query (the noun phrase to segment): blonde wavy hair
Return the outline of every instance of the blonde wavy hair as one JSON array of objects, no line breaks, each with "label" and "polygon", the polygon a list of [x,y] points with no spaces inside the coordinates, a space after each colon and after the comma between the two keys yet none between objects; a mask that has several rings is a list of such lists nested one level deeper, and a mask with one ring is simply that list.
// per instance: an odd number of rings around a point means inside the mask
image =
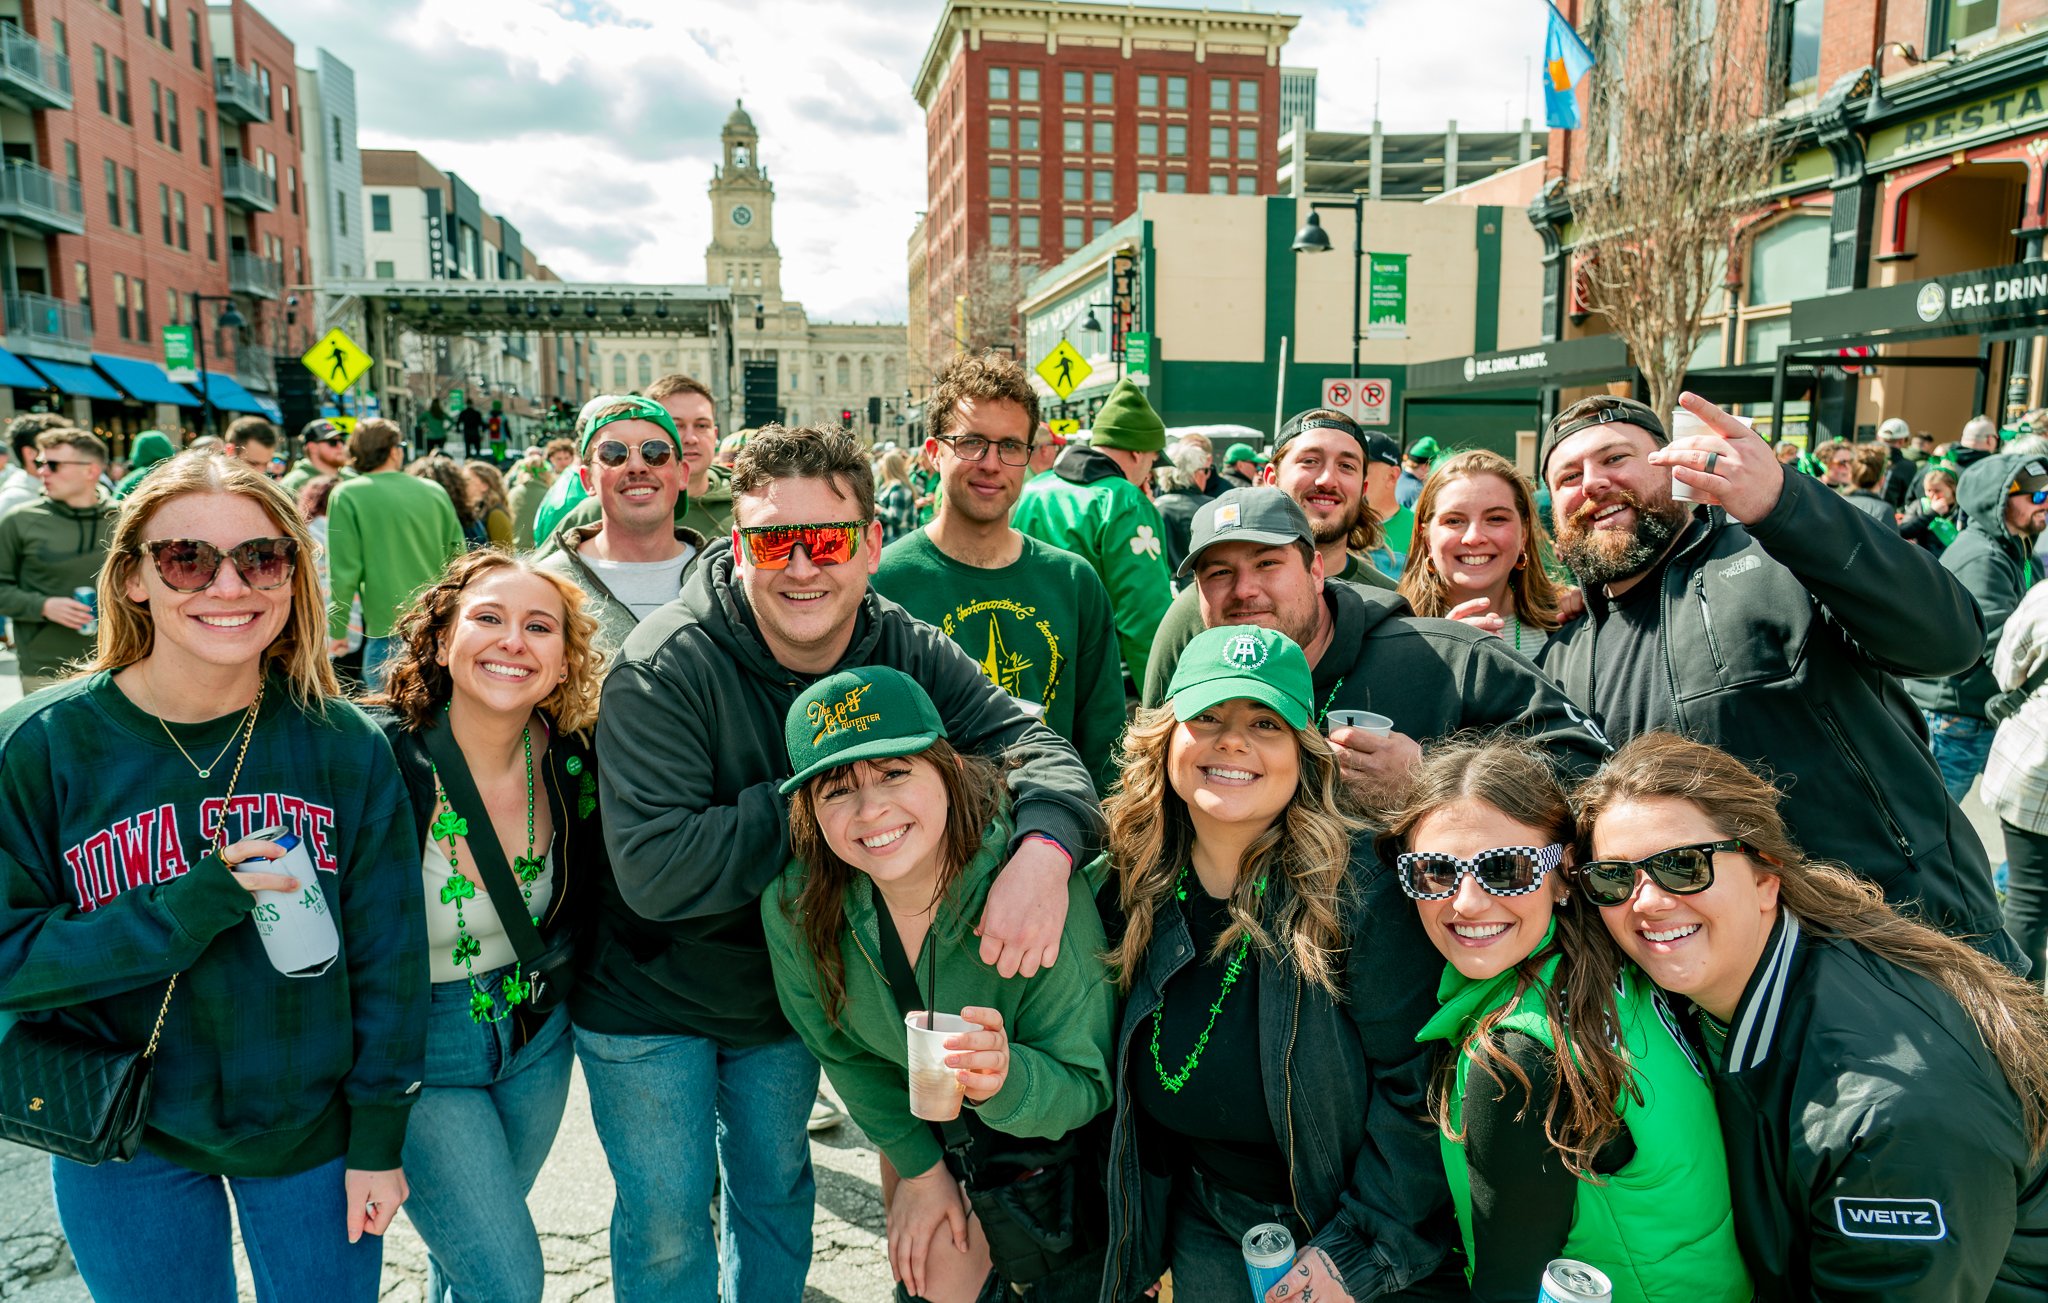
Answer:
[{"label": "blonde wavy hair", "polygon": [[144,564],[149,522],[166,504],[190,494],[229,495],[252,500],[296,546],[290,614],[283,629],[262,654],[265,672],[275,669],[287,680],[294,703],[310,713],[322,713],[328,700],[341,694],[327,651],[327,607],[315,562],[316,544],[291,497],[272,480],[234,459],[189,451],[159,464],[121,504],[108,553],[97,580],[98,629],[94,653],[82,663],[81,673],[120,670],[152,655],[155,628],[148,606],[131,598],[126,591]]},{"label": "blonde wavy hair", "polygon": [[560,732],[574,732],[590,727],[597,717],[605,658],[597,644],[598,622],[587,610],[583,591],[568,579],[538,568],[528,558],[486,548],[455,557],[436,581],[414,595],[392,634],[398,645],[389,664],[385,691],[368,699],[371,704],[387,706],[411,729],[424,728],[452,694],[452,676],[435,658],[442,639],[450,629],[465,589],[488,575],[510,569],[545,580],[564,602],[565,678],[538,706]]},{"label": "blonde wavy hair", "polygon": [[[1270,955],[1290,961],[1305,978],[1338,997],[1338,961],[1346,945],[1343,915],[1350,891],[1349,867],[1353,836],[1366,826],[1350,809],[1330,742],[1312,729],[1295,729],[1301,772],[1288,806],[1246,850],[1227,907],[1231,922],[1218,940],[1212,957],[1221,958],[1243,937]],[[1121,744],[1119,789],[1103,806],[1108,825],[1108,849],[1127,923],[1120,944],[1107,958],[1123,991],[1129,990],[1154,933],[1156,912],[1173,896],[1180,871],[1189,864],[1196,834],[1186,804],[1168,782],[1168,752],[1179,723],[1170,703],[1139,711]]]},{"label": "blonde wavy hair", "polygon": [[1455,481],[1489,474],[1508,485],[1522,529],[1522,551],[1509,580],[1509,595],[1515,606],[1512,613],[1527,627],[1548,632],[1559,627],[1559,588],[1543,565],[1546,534],[1538,515],[1531,486],[1510,461],[1490,450],[1474,449],[1458,453],[1437,465],[1426,481],[1414,509],[1414,533],[1398,589],[1418,616],[1444,617],[1457,602],[1429,557],[1427,537],[1443,487]]}]

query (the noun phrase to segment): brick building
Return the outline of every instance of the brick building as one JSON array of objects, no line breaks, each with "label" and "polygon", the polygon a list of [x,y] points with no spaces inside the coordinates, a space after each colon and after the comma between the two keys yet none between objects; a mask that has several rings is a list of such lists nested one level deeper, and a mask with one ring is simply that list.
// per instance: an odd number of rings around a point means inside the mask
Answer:
[{"label": "brick building", "polygon": [[973,342],[1020,344],[1007,313],[955,311],[960,295],[1000,297],[1011,308],[1024,280],[1100,238],[1149,191],[1257,195],[1274,194],[1280,119],[1280,53],[1299,17],[1267,13],[1032,0],[947,0],[914,83],[914,95],[926,114],[928,141],[924,273],[929,342],[912,371],[935,369],[960,343],[955,330],[972,317],[992,324],[968,330]]}]

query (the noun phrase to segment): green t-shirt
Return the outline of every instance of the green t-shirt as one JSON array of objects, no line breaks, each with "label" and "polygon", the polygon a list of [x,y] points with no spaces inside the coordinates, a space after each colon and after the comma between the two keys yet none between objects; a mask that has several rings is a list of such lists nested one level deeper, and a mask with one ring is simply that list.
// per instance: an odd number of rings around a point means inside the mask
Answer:
[{"label": "green t-shirt", "polygon": [[1025,535],[1019,560],[998,570],[969,566],[946,556],[920,528],[885,548],[872,588],[943,632],[968,654],[992,682],[1023,702],[1042,708],[1044,723],[1074,744],[1101,792],[1115,775],[1112,754],[1124,721],[1124,702],[1114,618],[1104,583],[1083,558]]}]

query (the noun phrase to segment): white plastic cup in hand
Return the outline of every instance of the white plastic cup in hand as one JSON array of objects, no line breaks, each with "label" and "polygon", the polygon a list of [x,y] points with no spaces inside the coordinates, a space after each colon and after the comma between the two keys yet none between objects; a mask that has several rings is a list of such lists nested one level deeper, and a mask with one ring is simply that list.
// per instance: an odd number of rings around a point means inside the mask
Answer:
[{"label": "white plastic cup in hand", "polygon": [[[1681,407],[1672,412],[1667,430],[1670,440],[1675,441],[1681,438],[1714,433],[1713,427],[1689,410]],[[1673,500],[1689,502],[1696,500],[1693,486],[1682,481],[1673,473],[1670,494]]]},{"label": "white plastic cup in hand", "polygon": [[1379,737],[1390,736],[1393,726],[1391,718],[1374,712],[1361,710],[1329,710],[1325,717],[1327,729],[1332,730],[1339,728],[1358,728]]},{"label": "white plastic cup in hand", "polygon": [[325,973],[339,953],[338,932],[309,853],[300,840],[280,826],[253,832],[247,840],[270,841],[287,851],[283,857],[261,863],[262,871],[294,877],[300,885],[294,892],[255,891],[252,918],[270,960],[278,971],[288,977],[314,977]]},{"label": "white plastic cup in hand", "polygon": [[911,1115],[923,1120],[943,1122],[957,1118],[965,1093],[956,1070],[947,1064],[948,1051],[944,1043],[949,1037],[983,1029],[979,1025],[956,1015],[921,1011],[905,1015]]}]

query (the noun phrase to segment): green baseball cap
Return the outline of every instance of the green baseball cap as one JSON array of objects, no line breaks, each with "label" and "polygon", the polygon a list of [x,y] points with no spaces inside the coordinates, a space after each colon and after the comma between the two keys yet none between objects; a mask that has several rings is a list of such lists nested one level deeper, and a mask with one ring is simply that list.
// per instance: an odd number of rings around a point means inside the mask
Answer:
[{"label": "green baseball cap", "polygon": [[1423,436],[1408,447],[1406,455],[1416,461],[1430,462],[1440,455],[1441,450],[1438,444],[1432,437]]},{"label": "green baseball cap", "polygon": [[640,420],[652,422],[662,428],[681,451],[679,436],[671,416],[658,402],[638,396],[630,395],[617,397],[614,402],[620,410],[593,416],[583,430],[578,443],[578,456],[586,455],[592,441],[598,430],[609,424],[626,420]]},{"label": "green baseball cap", "polygon": [[779,786],[781,794],[790,794],[820,773],[859,761],[919,754],[946,735],[945,726],[927,692],[909,675],[889,667],[866,667],[837,673],[820,680],[794,701],[786,718],[786,745],[795,773]]},{"label": "green baseball cap", "polygon": [[1177,719],[1185,720],[1229,700],[1248,699],[1270,707],[1295,729],[1307,728],[1312,714],[1313,680],[1303,649],[1285,635],[1256,625],[1210,627],[1195,637],[1183,648],[1166,694]]},{"label": "green baseball cap", "polygon": [[1232,465],[1239,461],[1252,461],[1263,466],[1267,462],[1256,450],[1246,443],[1238,442],[1231,445],[1227,448],[1222,459],[1223,465]]},{"label": "green baseball cap", "polygon": [[1302,508],[1284,491],[1271,485],[1232,489],[1203,504],[1191,519],[1189,548],[1174,577],[1181,580],[1191,574],[1203,550],[1219,542],[1248,542],[1272,546],[1299,542],[1314,546],[1314,532]]}]

